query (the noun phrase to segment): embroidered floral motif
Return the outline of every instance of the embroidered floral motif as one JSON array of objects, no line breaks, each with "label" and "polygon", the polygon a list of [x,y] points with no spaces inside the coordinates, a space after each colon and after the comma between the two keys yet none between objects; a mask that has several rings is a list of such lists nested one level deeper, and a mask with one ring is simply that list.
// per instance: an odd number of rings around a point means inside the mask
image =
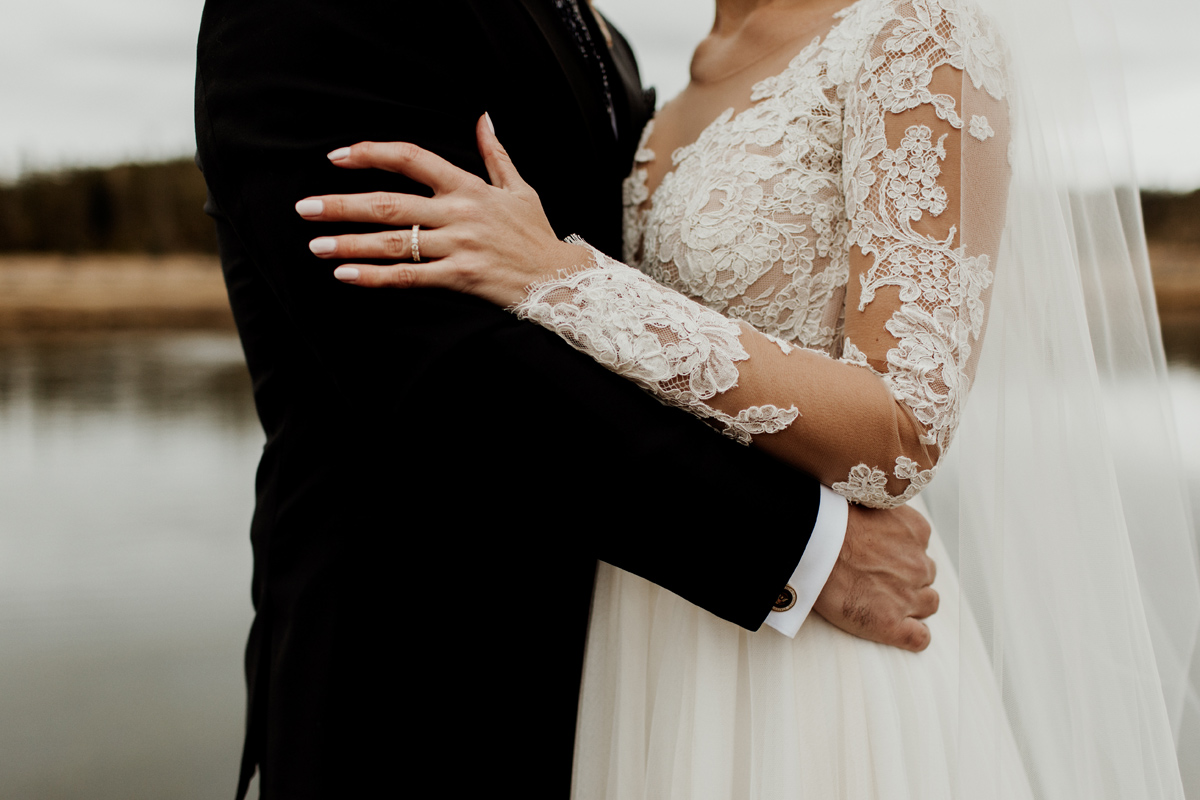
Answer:
[{"label": "embroidered floral motif", "polygon": [[794,406],[784,409],[768,404],[747,408],[733,416],[711,407],[705,402],[737,385],[738,371],[735,364],[749,357],[741,344],[739,324],[715,312],[699,306],[632,269],[592,249],[593,264],[578,271],[531,286],[524,300],[512,310],[521,318],[531,320],[555,332],[606,367],[641,385],[667,404],[678,406],[721,425],[726,435],[748,445],[752,434],[780,432],[800,415]]},{"label": "embroidered floral motif", "polygon": [[834,483],[830,488],[853,502],[877,508],[891,508],[900,506],[919,493],[933,479],[936,469],[920,470],[918,465],[910,459],[902,456],[896,459],[894,474],[896,478],[910,481],[905,490],[900,495],[890,495],[887,490],[888,476],[883,470],[863,464],[855,466],[845,482]]},{"label": "embroidered floral motif", "polygon": [[987,120],[986,116],[976,115],[972,115],[970,122],[969,130],[970,135],[982,142],[996,134]]},{"label": "embroidered floral motif", "polygon": [[932,81],[933,73],[927,59],[905,55],[891,62],[877,73],[867,72],[863,78],[871,84],[867,90],[874,93],[885,109],[893,113],[897,113],[933,102],[933,97],[928,88]]}]

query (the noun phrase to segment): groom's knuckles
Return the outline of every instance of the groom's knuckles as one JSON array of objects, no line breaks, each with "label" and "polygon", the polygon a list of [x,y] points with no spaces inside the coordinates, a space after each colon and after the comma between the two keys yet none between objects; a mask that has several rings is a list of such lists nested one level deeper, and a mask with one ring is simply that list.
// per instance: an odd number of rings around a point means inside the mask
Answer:
[{"label": "groom's knuckles", "polygon": [[937,613],[940,606],[940,597],[937,591],[929,587],[922,590],[918,597],[917,611],[914,615],[917,619],[922,619],[932,616]]},{"label": "groom's knuckles", "polygon": [[931,642],[931,634],[927,625],[915,619],[906,619],[897,632],[897,640],[896,645],[904,649],[914,652],[920,652],[927,648]]},{"label": "groom's knuckles", "polygon": [[908,505],[897,508],[888,513],[906,527],[910,535],[916,541],[923,547],[927,547],[929,542],[932,531],[931,525],[923,515]]}]

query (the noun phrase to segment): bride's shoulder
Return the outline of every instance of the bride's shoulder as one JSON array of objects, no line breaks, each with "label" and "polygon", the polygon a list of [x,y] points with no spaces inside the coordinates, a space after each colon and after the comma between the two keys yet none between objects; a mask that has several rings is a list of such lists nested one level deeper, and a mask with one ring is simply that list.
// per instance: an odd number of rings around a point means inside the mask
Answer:
[{"label": "bride's shoulder", "polygon": [[844,18],[830,39],[831,51],[842,54],[839,60],[843,79],[855,79],[864,67],[869,70],[877,63],[890,62],[903,58],[925,60],[935,51],[938,55],[937,60],[967,72],[976,85],[1000,91],[1006,58],[1003,40],[994,21],[975,0],[860,0],[840,12]]}]

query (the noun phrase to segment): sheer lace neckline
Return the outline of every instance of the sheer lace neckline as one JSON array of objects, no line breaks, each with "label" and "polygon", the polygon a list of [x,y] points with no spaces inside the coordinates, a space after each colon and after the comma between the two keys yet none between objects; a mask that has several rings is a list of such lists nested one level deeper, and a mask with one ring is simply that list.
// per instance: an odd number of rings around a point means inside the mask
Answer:
[{"label": "sheer lace neckline", "polygon": [[[734,106],[729,106],[703,128],[694,141],[674,149],[671,155],[672,167],[661,175],[653,189],[647,187],[648,197],[642,208],[648,208],[654,203],[655,195],[684,158],[694,151],[702,147],[724,126],[735,123],[770,99],[771,95],[765,93],[772,83],[807,64],[820,50],[831,36],[844,22],[854,8],[868,1],[855,0],[831,15],[832,22],[824,32],[815,36],[793,56],[782,70],[757,81],[752,85],[750,93],[751,103],[735,113]],[[652,117],[643,131],[635,159],[635,167],[639,167],[657,160],[657,152],[647,146],[656,122]]]}]

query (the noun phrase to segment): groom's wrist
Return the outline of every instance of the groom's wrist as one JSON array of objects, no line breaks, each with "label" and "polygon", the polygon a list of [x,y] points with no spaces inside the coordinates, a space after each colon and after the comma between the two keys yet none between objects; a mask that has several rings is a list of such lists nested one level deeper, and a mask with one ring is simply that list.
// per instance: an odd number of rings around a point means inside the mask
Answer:
[{"label": "groom's wrist", "polygon": [[845,498],[822,485],[820,489],[820,505],[810,538],[790,581],[781,591],[779,600],[765,621],[768,626],[789,637],[794,637],[807,618],[837,562],[845,537],[849,514],[848,504]]}]

